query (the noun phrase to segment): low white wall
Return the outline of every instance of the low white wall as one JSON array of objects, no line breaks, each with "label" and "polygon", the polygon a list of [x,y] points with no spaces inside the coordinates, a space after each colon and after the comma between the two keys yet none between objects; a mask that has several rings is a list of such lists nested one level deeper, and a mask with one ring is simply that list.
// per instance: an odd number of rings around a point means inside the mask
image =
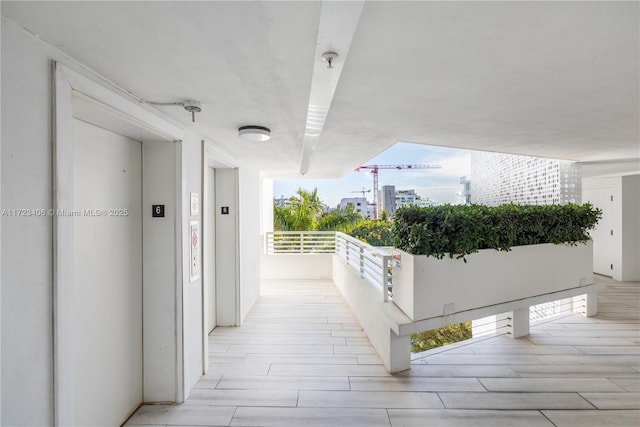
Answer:
[{"label": "low white wall", "polygon": [[509,252],[500,252],[491,249],[468,255],[466,263],[461,260],[446,258],[439,260],[433,257],[421,256],[414,256],[402,251],[399,265],[394,265],[393,277],[394,283],[394,302],[413,320],[419,320],[446,315],[458,312],[592,284],[593,256],[592,242],[575,246],[547,244],[515,247]]},{"label": "low white wall", "polygon": [[312,255],[280,254],[268,255],[263,252],[261,256],[260,274],[261,279],[267,280],[274,279],[304,279],[308,280],[321,279],[330,280],[332,277],[332,260],[333,254],[316,254]]},{"label": "low white wall", "polygon": [[359,274],[337,255],[333,255],[333,278],[334,282],[367,335],[387,369],[392,373],[400,372],[404,370],[410,369],[410,358],[411,348],[409,335],[401,336],[397,334],[399,323],[410,323],[410,319],[403,315],[392,302],[383,302],[382,289],[361,278]]}]

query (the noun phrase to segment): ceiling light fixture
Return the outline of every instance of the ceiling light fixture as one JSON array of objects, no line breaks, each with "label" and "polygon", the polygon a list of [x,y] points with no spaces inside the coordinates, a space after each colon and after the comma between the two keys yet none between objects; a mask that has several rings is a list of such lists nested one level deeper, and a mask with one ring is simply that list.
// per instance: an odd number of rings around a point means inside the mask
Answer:
[{"label": "ceiling light fixture", "polygon": [[191,113],[192,120],[195,124],[195,113],[202,112],[201,103],[197,101],[173,102],[158,102],[141,100],[140,102],[156,106],[182,106],[187,112]]},{"label": "ceiling light fixture", "polygon": [[333,62],[337,59],[339,55],[335,52],[326,52],[322,54],[321,59],[326,62],[328,63],[327,69],[331,69],[335,67],[333,67]]},{"label": "ceiling light fixture", "polygon": [[187,101],[183,103],[183,106],[186,111],[191,113],[192,118],[192,122],[195,122],[195,115],[196,111],[198,113],[202,111],[201,107],[199,102],[195,101]]},{"label": "ceiling light fixture", "polygon": [[266,127],[253,125],[243,126],[238,129],[239,135],[242,138],[248,141],[255,142],[262,142],[266,141],[270,139],[270,129]]}]

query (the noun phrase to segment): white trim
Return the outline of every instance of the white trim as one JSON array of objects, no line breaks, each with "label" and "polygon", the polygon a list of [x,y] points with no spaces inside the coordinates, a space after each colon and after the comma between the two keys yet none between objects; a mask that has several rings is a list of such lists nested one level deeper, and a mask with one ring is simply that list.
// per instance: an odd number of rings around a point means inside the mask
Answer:
[{"label": "white trim", "polygon": [[204,161],[206,166],[213,168],[233,168],[239,166],[239,161],[236,157],[209,141],[204,141]]},{"label": "white trim", "polygon": [[238,244],[236,245],[235,258],[235,267],[236,271],[235,278],[236,304],[236,326],[242,326],[242,303],[241,299],[242,295],[241,290],[241,282],[240,255],[242,240],[240,234],[240,228],[239,219],[242,206],[240,206],[240,187],[239,170],[236,166],[234,170],[234,186],[235,188],[234,201],[236,208],[234,225],[235,229],[235,234]]},{"label": "white trim", "polygon": [[[53,308],[54,332],[53,336],[54,360],[54,425],[73,425],[73,412],[74,404],[72,391],[74,387],[74,361],[72,348],[73,340],[73,294],[72,290],[73,276],[73,228],[72,217],[53,215]],[[54,82],[53,127],[52,161],[53,177],[53,210],[61,209],[73,210],[73,198],[72,191],[58,191],[62,188],[73,188],[72,117],[72,86],[65,76],[60,65],[52,62],[52,70]]]},{"label": "white trim", "polygon": [[85,100],[91,99],[101,107],[106,110],[144,129],[149,130],[159,135],[172,140],[183,140],[185,131],[179,127],[160,117],[155,113],[148,110],[142,107],[143,104],[138,104],[126,99],[106,88],[98,84],[81,74],[71,69],[60,64],[57,64],[56,69],[69,84],[73,90],[82,94]]},{"label": "white trim", "polygon": [[[73,97],[79,97],[97,107],[140,128],[153,133],[164,139],[178,141],[183,138],[184,130],[170,123],[165,119],[102,86],[89,78],[53,60],[52,64],[53,98],[52,129],[53,209],[73,209]],[[74,388],[73,327],[73,228],[72,217],[53,215],[53,320],[54,422],[57,426],[74,425]],[[184,393],[182,389],[184,371],[182,339],[182,258],[181,239],[176,239],[176,374],[176,401],[183,401]],[[181,155],[180,144],[176,144],[176,215],[175,232],[177,237],[182,235],[181,230]]]},{"label": "white trim", "polygon": [[183,312],[183,241],[182,222],[183,218],[182,199],[183,192],[182,183],[182,142],[178,141],[175,145],[175,188],[176,190],[174,203],[175,207],[175,240],[176,244],[175,251],[175,272],[176,276],[175,281],[176,285],[175,290],[175,311],[176,327],[175,331],[176,337],[175,345],[176,365],[175,369],[176,373],[176,402],[180,403],[185,401],[184,380],[185,376],[184,349]]},{"label": "white trim", "polygon": [[211,225],[211,215],[216,213],[211,213],[208,208],[209,198],[209,193],[208,178],[209,168],[207,164],[206,147],[205,141],[201,141],[201,148],[202,152],[201,157],[201,190],[202,196],[201,200],[202,208],[202,228],[201,232],[202,248],[202,285],[201,289],[202,309],[202,329],[203,333],[202,352],[202,371],[205,375],[209,369],[209,364],[208,355],[209,351],[208,332],[209,306],[208,302],[209,295],[208,288],[209,284],[207,280],[209,277],[209,248],[211,244],[207,239]]}]

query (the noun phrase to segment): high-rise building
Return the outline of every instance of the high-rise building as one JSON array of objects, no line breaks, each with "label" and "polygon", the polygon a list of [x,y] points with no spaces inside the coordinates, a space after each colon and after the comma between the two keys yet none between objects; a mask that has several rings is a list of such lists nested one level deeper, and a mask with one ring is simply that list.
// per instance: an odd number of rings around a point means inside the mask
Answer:
[{"label": "high-rise building", "polygon": [[488,152],[472,152],[471,157],[471,174],[472,178],[470,199],[472,203],[494,206],[507,203],[540,205],[574,203],[581,203],[581,172],[580,165],[570,161]]},{"label": "high-rise building", "polygon": [[385,211],[392,215],[396,212],[396,191],[394,185],[384,185],[380,191],[379,204],[380,212]]}]

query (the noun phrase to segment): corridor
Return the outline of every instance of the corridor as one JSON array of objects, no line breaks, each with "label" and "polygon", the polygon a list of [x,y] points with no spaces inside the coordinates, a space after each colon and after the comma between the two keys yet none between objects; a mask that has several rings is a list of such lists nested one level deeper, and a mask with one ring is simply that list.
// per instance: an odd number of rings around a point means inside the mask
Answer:
[{"label": "corridor", "polygon": [[600,296],[600,315],[589,319],[574,315],[533,326],[529,337],[514,340],[505,335],[476,339],[442,349],[436,349],[414,359],[411,370],[395,376],[389,375],[356,320],[331,281],[264,282],[261,297],[241,328],[216,328],[210,337],[210,372],[203,377],[184,405],[144,405],[126,425],[270,426],[425,426],[461,426],[537,426],[640,425],[640,284],[615,282],[606,278],[596,277],[610,285]]}]

